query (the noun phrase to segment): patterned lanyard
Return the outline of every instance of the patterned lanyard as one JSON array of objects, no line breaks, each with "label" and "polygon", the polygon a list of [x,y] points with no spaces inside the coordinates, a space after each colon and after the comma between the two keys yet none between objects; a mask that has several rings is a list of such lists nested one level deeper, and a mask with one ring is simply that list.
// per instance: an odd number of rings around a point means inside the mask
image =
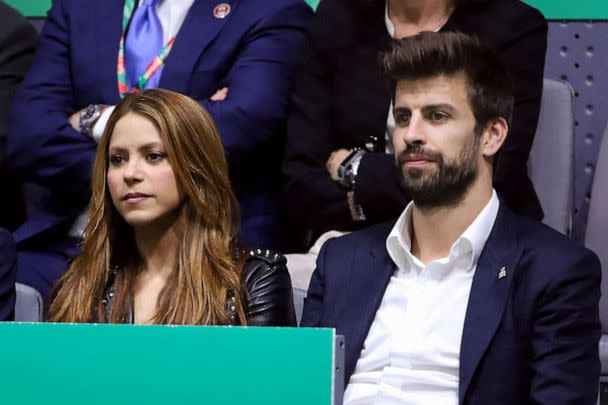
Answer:
[{"label": "patterned lanyard", "polygon": [[120,98],[123,99],[131,92],[135,93],[144,88],[150,79],[164,63],[166,58],[170,52],[174,43],[176,36],[173,36],[167,43],[160,52],[150,63],[143,74],[139,78],[136,84],[130,90],[127,78],[125,64],[125,40],[127,28],[135,7],[135,0],[125,0],[123,11],[122,30],[122,34],[120,39],[117,66],[117,79]]}]

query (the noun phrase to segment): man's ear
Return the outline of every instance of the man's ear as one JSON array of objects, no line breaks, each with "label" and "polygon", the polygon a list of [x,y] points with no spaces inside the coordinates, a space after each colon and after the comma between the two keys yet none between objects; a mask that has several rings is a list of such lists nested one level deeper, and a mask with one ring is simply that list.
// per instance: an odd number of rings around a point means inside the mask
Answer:
[{"label": "man's ear", "polygon": [[482,152],[485,157],[492,157],[496,155],[504,143],[509,129],[507,121],[503,117],[498,117],[493,119],[487,123],[482,134],[481,147]]}]

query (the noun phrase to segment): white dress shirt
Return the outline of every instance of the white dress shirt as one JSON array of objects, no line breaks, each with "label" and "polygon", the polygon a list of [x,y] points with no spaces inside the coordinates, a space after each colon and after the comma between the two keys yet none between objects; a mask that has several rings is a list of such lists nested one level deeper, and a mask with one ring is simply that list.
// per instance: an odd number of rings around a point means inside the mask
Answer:
[{"label": "white dress shirt", "polygon": [[[156,7],[157,14],[161,23],[163,30],[163,43],[165,44],[174,36],[176,36],[184,21],[190,8],[195,0],[160,0]],[[92,129],[92,135],[95,141],[98,143],[102,136],[110,116],[116,106],[108,106],[102,113]],[[81,238],[86,225],[88,214],[88,209],[77,218],[68,235],[78,238]],[[144,0],[139,0],[139,6]]]},{"label": "white dress shirt", "polygon": [[344,397],[344,405],[367,404],[457,405],[458,401],[460,350],[463,327],[472,281],[480,254],[490,234],[498,213],[499,201],[494,190],[491,199],[477,217],[452,246],[448,257],[435,260],[426,265],[411,253],[411,216],[413,203],[409,204],[398,220],[386,241],[387,250],[396,266],[367,336],[354,372],[348,384]]}]

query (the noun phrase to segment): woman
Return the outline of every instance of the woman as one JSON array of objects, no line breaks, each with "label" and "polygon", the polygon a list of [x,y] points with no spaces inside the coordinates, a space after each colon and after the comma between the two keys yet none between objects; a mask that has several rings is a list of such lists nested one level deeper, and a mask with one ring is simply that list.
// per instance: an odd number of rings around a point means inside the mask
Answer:
[{"label": "woman", "polygon": [[[540,107],[548,25],[539,11],[517,0],[322,0],[309,30],[308,39],[297,69],[289,116],[284,170],[287,180],[286,192],[292,216],[319,233],[332,229],[344,231],[398,217],[409,199],[400,186],[400,178],[391,150],[392,114],[389,114],[391,94],[379,68],[379,55],[389,48],[392,38],[408,37],[423,31],[458,31],[477,36],[495,50],[514,78],[515,108],[512,125],[494,174],[494,186],[507,205],[516,212],[538,219],[542,218],[542,211],[527,173],[526,165],[536,128]],[[351,149],[367,147],[363,150],[349,157]]]},{"label": "woman", "polygon": [[217,325],[234,324],[289,326],[295,324],[290,279],[282,256],[267,251],[265,255],[242,251],[233,246],[237,227],[231,218],[238,217],[238,208],[228,177],[228,168],[222,144],[212,118],[199,104],[186,96],[165,90],[155,89],[127,96],[112,113],[97,150],[92,179],[92,194],[89,217],[85,232],[83,253],[76,258],[53,292],[48,320],[60,322],[89,322]]}]

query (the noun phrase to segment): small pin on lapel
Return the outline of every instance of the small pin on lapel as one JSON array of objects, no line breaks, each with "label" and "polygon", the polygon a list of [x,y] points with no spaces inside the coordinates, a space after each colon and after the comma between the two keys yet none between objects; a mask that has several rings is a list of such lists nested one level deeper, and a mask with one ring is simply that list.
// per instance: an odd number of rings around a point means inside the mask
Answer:
[{"label": "small pin on lapel", "polygon": [[506,267],[502,266],[498,274],[498,279],[502,279],[502,278],[506,277],[507,273],[506,271]]},{"label": "small pin on lapel", "polygon": [[229,4],[225,3],[220,3],[214,8],[213,13],[214,17],[218,19],[223,19],[228,16],[231,10],[231,6]]}]

